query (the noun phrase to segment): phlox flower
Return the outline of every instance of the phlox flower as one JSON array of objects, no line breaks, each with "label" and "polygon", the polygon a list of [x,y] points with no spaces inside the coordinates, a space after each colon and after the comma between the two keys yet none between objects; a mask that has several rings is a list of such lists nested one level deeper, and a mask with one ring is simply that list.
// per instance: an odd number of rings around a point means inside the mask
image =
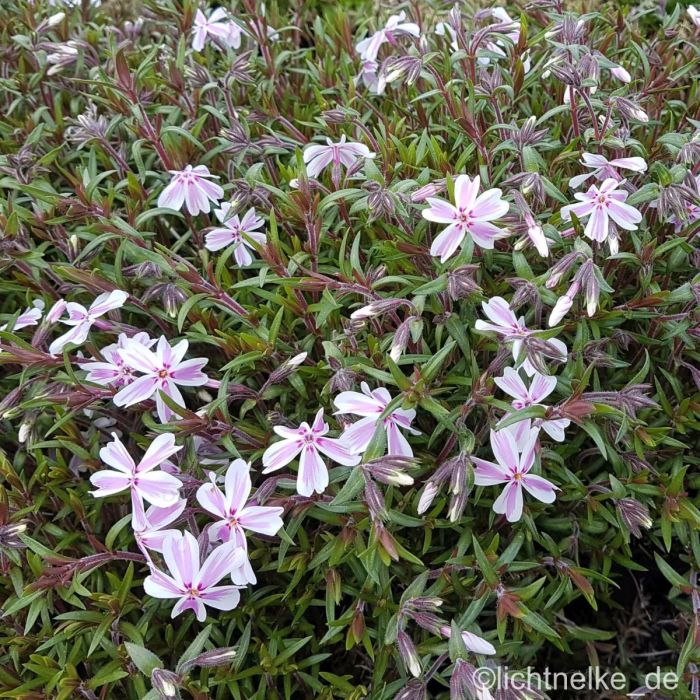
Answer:
[{"label": "phlox flower", "polygon": [[171,181],[159,195],[157,203],[158,207],[172,209],[178,211],[185,205],[190,214],[196,215],[200,212],[209,213],[210,209],[210,200],[215,203],[224,197],[224,192],[220,185],[209,181],[208,178],[219,178],[211,174],[205,165],[192,166],[188,164],[184,170],[173,170],[169,171],[172,176]]},{"label": "phlox flower", "polygon": [[380,73],[379,62],[372,60],[363,60],[362,67],[360,72],[353,82],[357,85],[360,81],[368,88],[371,93],[379,95],[383,94],[386,84],[386,79]]},{"label": "phlox flower", "polygon": [[230,20],[225,9],[218,7],[207,17],[200,8],[196,12],[193,24],[193,35],[192,46],[195,51],[200,52],[204,47],[206,40],[209,36],[219,40],[227,46],[237,50],[240,46],[242,30],[236,23]]},{"label": "phlox flower", "polygon": [[92,361],[79,364],[80,368],[88,372],[85,380],[104,386],[122,387],[131,383],[135,378],[134,370],[121,358],[120,350],[124,349],[129,342],[136,342],[149,349],[157,340],[150,338],[146,332],[139,332],[130,338],[123,333],[119,335],[117,343],[106,346],[100,352],[105,361]]},{"label": "phlox flower", "polygon": [[[692,224],[700,219],[700,207],[690,198],[684,198],[685,212],[685,218],[681,218],[675,213],[668,217],[668,222],[674,225],[674,230],[677,234],[684,228]],[[700,175],[694,176],[695,182],[695,191],[700,193]],[[652,203],[652,206],[656,206],[656,203]]]},{"label": "phlox flower", "polygon": [[[38,324],[42,316],[45,305],[43,299],[35,299],[30,307],[23,311],[16,319],[13,325],[13,332],[23,328],[33,326]],[[9,324],[4,324],[0,327],[0,331],[6,330]]]},{"label": "phlox flower", "polygon": [[263,473],[268,473],[286,466],[300,454],[297,481],[297,491],[300,495],[310,497],[314,492],[323,493],[329,483],[328,470],[320,454],[329,457],[332,461],[345,466],[355,466],[361,461],[361,457],[351,453],[342,440],[325,437],[329,430],[329,426],[324,420],[324,410],[320,408],[311,426],[305,421],[296,429],[279,426],[274,426],[274,432],[284,439],[267,448],[262,459],[264,468]]},{"label": "phlox flower", "polygon": [[[522,368],[528,376],[532,376],[536,371],[532,363],[527,357],[523,360],[520,359],[525,339],[534,333],[525,326],[524,317],[517,318],[506,300],[501,297],[495,297],[486,302],[482,302],[482,308],[489,321],[476,320],[474,327],[476,331],[487,332],[493,332],[500,336],[504,341],[512,343],[512,355],[518,364],[517,369]],[[547,342],[552,349],[557,352],[562,361],[566,359],[568,352],[566,345],[556,338],[549,338]]]},{"label": "phlox flower", "polygon": [[440,257],[442,263],[452,256],[468,234],[476,244],[485,249],[493,249],[495,241],[508,236],[509,232],[499,228],[490,222],[505,215],[509,208],[508,203],[501,199],[501,190],[496,188],[490,189],[479,195],[480,176],[470,179],[467,175],[461,175],[456,178],[454,185],[455,204],[439,198],[428,197],[427,201],[430,206],[422,211],[422,216],[429,221],[448,225],[433,242],[430,251],[431,255]]},{"label": "phlox flower", "polygon": [[360,158],[374,158],[376,154],[372,153],[366,145],[358,142],[346,142],[346,136],[342,135],[340,141],[335,143],[327,137],[327,145],[310,144],[305,147],[303,153],[303,160],[306,165],[307,175],[316,179],[327,166],[332,165],[332,175],[334,182],[339,181],[341,164],[347,168],[352,167]]},{"label": "phlox flower", "polygon": [[622,183],[613,178],[606,178],[599,187],[592,185],[586,193],[577,193],[573,196],[580,202],[563,207],[561,211],[561,219],[567,221],[571,219],[571,211],[580,219],[588,218],[584,233],[588,238],[600,242],[608,240],[612,254],[616,253],[618,248],[617,237],[611,235],[610,219],[622,229],[631,231],[636,230],[642,219],[642,214],[635,208],[625,203],[628,193],[618,188]]},{"label": "phlox flower", "polygon": [[[488,655],[492,655],[496,654],[496,650],[494,646],[485,639],[473,633],[466,631],[462,631],[460,635],[465,646],[468,650],[476,654]],[[442,625],[439,629],[440,634],[448,640],[451,636],[452,631],[450,625]]]},{"label": "phlox flower", "polygon": [[144,511],[143,506],[140,499],[133,499],[132,520],[132,526],[137,544],[142,551],[150,550],[162,552],[165,539],[174,535],[179,535],[179,531],[174,529],[164,529],[182,515],[187,503],[187,499],[179,499],[172,505],[165,507],[160,507],[153,505]]},{"label": "phlox flower", "polygon": [[[520,23],[512,19],[504,8],[500,7],[496,7],[491,9],[491,14],[498,24],[504,24],[509,25],[506,32],[504,34],[514,45],[518,44],[520,37]],[[486,48],[490,53],[495,54],[500,58],[504,58],[508,56],[505,50],[505,43],[501,40],[486,42]],[[527,74],[531,67],[531,62],[528,51],[523,53],[522,60],[524,73]],[[482,65],[488,65],[491,61],[491,56],[480,56],[477,62]]]},{"label": "phlox flower", "polygon": [[205,237],[205,247],[211,251],[217,251],[230,245],[234,245],[234,257],[237,263],[243,267],[250,265],[253,260],[249,250],[255,250],[247,237],[251,239],[260,245],[264,245],[266,241],[265,233],[255,230],[264,225],[264,220],[256,214],[255,208],[251,207],[240,219],[237,214],[233,214],[231,203],[226,202],[213,212],[223,226],[214,228]]},{"label": "phlox flower", "polygon": [[362,40],[356,45],[356,49],[360,56],[363,60],[376,61],[379,50],[384,43],[391,43],[392,45],[396,43],[396,38],[401,35],[410,35],[416,37],[420,37],[420,29],[417,24],[410,22],[406,22],[406,12],[402,10],[399,14],[390,16],[387,21],[384,27]]},{"label": "phlox flower", "polygon": [[617,180],[623,180],[622,176],[618,174],[618,169],[629,170],[635,172],[645,172],[647,169],[647,165],[644,159],[640,157],[618,158],[610,160],[601,155],[584,152],[582,155],[582,164],[591,170],[590,172],[572,177],[569,182],[570,187],[575,188],[581,185],[592,177],[600,181],[610,178]]},{"label": "phlox flower", "polygon": [[112,433],[113,440],[100,450],[100,459],[113,469],[102,470],[91,475],[90,481],[98,490],[91,492],[94,497],[104,497],[113,495],[128,489],[132,490],[132,497],[143,499],[156,506],[164,508],[174,505],[178,501],[181,482],[174,476],[156,468],[164,461],[182,448],[175,445],[174,434],[162,434],[156,437],[150,445],[137,465],[116,434]]},{"label": "phlox flower", "polygon": [[128,297],[128,293],[120,290],[115,290],[111,292],[99,295],[87,309],[79,303],[71,302],[67,303],[65,308],[68,312],[69,318],[60,322],[73,327],[69,331],[52,342],[49,348],[50,355],[58,355],[69,342],[75,345],[81,345],[87,339],[90,329],[97,319],[109,311],[122,307]]},{"label": "phlox flower", "polygon": [[516,426],[510,426],[498,431],[491,431],[490,440],[496,463],[475,457],[471,457],[476,467],[474,483],[479,486],[487,486],[505,484],[503,491],[493,504],[493,510],[499,514],[504,514],[509,522],[516,522],[521,519],[523,508],[523,489],[538,500],[545,503],[554,503],[557,487],[542,477],[530,473],[535,461],[535,453],[539,431],[535,427],[518,440]]},{"label": "phlox flower", "polygon": [[349,391],[342,392],[333,400],[337,410],[335,414],[351,414],[361,416],[359,420],[347,428],[340,438],[352,453],[361,454],[366,450],[370,443],[380,420],[387,437],[387,455],[413,457],[412,448],[402,433],[401,428],[415,435],[421,434],[410,426],[416,415],[416,410],[396,408],[384,418],[380,418],[392,399],[388,389],[381,387],[371,391],[367,383],[361,382],[361,392]]},{"label": "phlox flower", "polygon": [[237,585],[216,586],[221,580],[240,564],[246,553],[233,542],[224,543],[212,551],[201,566],[198,540],[189,531],[166,538],[163,544],[163,557],[170,573],[169,575],[153,567],[150,574],[144,581],[144,590],[150,596],[162,599],[179,599],[172,611],[173,618],[188,609],[193,610],[201,623],[206,619],[206,606],[225,611],[234,609],[240,601],[240,595]]},{"label": "phlox flower", "polygon": [[[542,406],[544,401],[555,389],[557,381],[554,376],[541,374],[537,371],[533,374],[529,387],[525,383],[517,371],[511,368],[506,368],[502,377],[494,378],[495,383],[506,393],[513,398],[512,405],[517,411],[534,406]],[[571,424],[569,419],[555,419],[553,420],[543,420],[537,424],[553,439],[560,442],[564,440],[564,430]]]},{"label": "phlox flower", "polygon": [[438,22],[435,27],[435,34],[444,37],[450,41],[450,47],[453,52],[457,52],[459,49],[459,45],[457,39],[457,33],[453,26],[446,22]]},{"label": "phlox flower", "polygon": [[195,358],[182,361],[188,348],[188,340],[183,340],[172,347],[165,337],[161,336],[154,351],[137,342],[128,342],[126,347],[117,351],[126,365],[142,375],[120,390],[114,397],[114,403],[118,406],[130,406],[155,396],[157,410],[160,422],[167,422],[174,414],[161,398],[161,391],[181,406],[185,406],[184,400],[177,386],[202,386],[208,382],[208,377],[201,370],[208,362],[207,358]]},{"label": "phlox flower", "polygon": [[700,29],[700,10],[692,5],[688,5],[687,12],[691,20],[696,27]]},{"label": "phlox flower", "polygon": [[[224,490],[223,494],[216,483],[216,473],[209,472],[210,483],[206,483],[199,488],[196,495],[199,504],[207,511],[219,519],[209,527],[209,540],[233,541],[247,553],[246,530],[270,536],[275,535],[284,525],[281,517],[284,508],[253,505],[248,504],[252,486],[250,475],[250,464],[241,459],[232,461],[226,472]],[[242,585],[256,583],[256,578],[247,556],[239,568],[232,571],[233,582]]]}]

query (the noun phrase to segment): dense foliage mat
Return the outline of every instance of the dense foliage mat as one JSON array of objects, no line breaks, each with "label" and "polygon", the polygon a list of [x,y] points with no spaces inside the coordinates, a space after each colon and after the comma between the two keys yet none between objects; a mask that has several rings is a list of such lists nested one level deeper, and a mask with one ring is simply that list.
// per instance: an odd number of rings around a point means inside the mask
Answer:
[{"label": "dense foliage mat", "polygon": [[[534,0],[497,8],[420,0],[389,8],[361,0],[203,5],[177,0],[60,4],[37,0],[3,0],[0,17],[0,698],[376,699],[593,697],[700,698],[700,513],[699,506],[700,322],[700,11],[680,3]],[[563,689],[552,678],[507,682],[526,669],[618,673],[618,682]]]}]

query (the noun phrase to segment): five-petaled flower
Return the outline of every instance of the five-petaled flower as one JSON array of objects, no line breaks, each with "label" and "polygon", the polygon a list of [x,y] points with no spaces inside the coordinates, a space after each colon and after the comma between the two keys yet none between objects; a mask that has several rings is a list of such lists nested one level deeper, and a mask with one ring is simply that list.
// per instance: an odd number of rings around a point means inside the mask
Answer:
[{"label": "five-petaled flower", "polygon": [[[209,473],[210,482],[202,485],[198,490],[196,496],[199,503],[204,509],[219,519],[210,526],[209,533],[210,540],[233,541],[247,553],[246,530],[270,536],[275,535],[284,525],[281,517],[284,508],[253,505],[248,504],[252,485],[250,475],[250,465],[242,459],[237,459],[230,464],[226,473],[223,494],[216,483],[216,473]],[[256,584],[256,578],[247,556],[239,568],[232,571],[233,582],[237,584]]]},{"label": "five-petaled flower", "polygon": [[306,165],[307,175],[312,178],[316,178],[327,166],[332,165],[332,178],[334,183],[339,183],[341,164],[347,168],[354,166],[357,161],[363,158],[373,159],[376,154],[372,153],[366,145],[358,142],[348,142],[345,135],[342,135],[340,141],[334,143],[329,137],[326,145],[316,144],[307,145],[303,152],[303,160]]},{"label": "five-petaled flower", "polygon": [[288,464],[300,454],[297,482],[297,491],[300,495],[310,497],[314,492],[323,493],[329,483],[328,470],[320,454],[328,456],[332,461],[345,466],[355,466],[361,461],[361,457],[351,453],[342,440],[325,437],[329,430],[329,426],[324,420],[324,409],[320,408],[311,427],[306,421],[294,430],[280,425],[273,428],[276,434],[284,439],[267,448],[262,459],[265,473],[277,470]]},{"label": "five-petaled flower", "polygon": [[387,21],[384,27],[373,34],[360,41],[356,46],[356,50],[364,61],[376,61],[379,50],[384,43],[391,43],[392,45],[396,43],[396,38],[401,35],[410,35],[416,37],[420,37],[420,29],[417,24],[410,22],[406,22],[406,12],[402,10],[399,14],[390,16]]},{"label": "five-petaled flower", "polygon": [[556,486],[547,480],[530,472],[535,463],[536,449],[539,431],[535,428],[524,430],[516,424],[497,431],[492,430],[490,436],[491,447],[497,463],[472,456],[473,461],[476,466],[474,483],[479,486],[487,486],[505,484],[503,491],[493,504],[493,510],[499,514],[504,514],[509,522],[515,522],[521,519],[523,508],[523,488],[534,497],[544,503],[552,503],[555,499]]},{"label": "five-petaled flower", "polygon": [[429,221],[448,225],[432,243],[430,251],[431,255],[440,257],[442,263],[451,257],[469,234],[476,244],[485,249],[492,249],[496,240],[510,236],[509,232],[499,228],[490,222],[503,216],[508,212],[509,204],[501,199],[501,190],[497,188],[489,189],[479,195],[480,176],[471,179],[466,175],[461,175],[456,178],[454,185],[455,205],[443,199],[430,197],[426,199],[430,206],[422,211],[422,216]]},{"label": "five-petaled flower", "polygon": [[114,403],[118,406],[130,406],[150,398],[155,394],[156,406],[160,422],[167,422],[174,414],[161,397],[161,391],[169,397],[177,404],[184,407],[185,402],[177,386],[202,386],[208,382],[208,376],[201,371],[208,361],[206,358],[195,358],[182,361],[188,348],[188,340],[183,340],[172,347],[165,337],[161,336],[154,351],[137,342],[128,342],[126,347],[118,351],[124,362],[131,368],[142,375],[120,390],[114,397]]},{"label": "five-petaled flower", "polygon": [[194,51],[201,52],[209,35],[218,40],[224,45],[237,50],[241,44],[242,29],[229,18],[225,9],[219,7],[212,11],[208,18],[201,9],[197,9],[193,24],[193,37],[192,44]]},{"label": "five-petaled flower", "polygon": [[169,171],[173,177],[170,182],[160,194],[157,203],[158,207],[172,209],[178,211],[185,205],[190,214],[196,215],[200,212],[210,213],[210,201],[215,203],[222,199],[224,195],[222,187],[216,183],[210,182],[208,178],[219,178],[211,174],[205,165],[192,166],[188,164],[184,170],[173,170]]},{"label": "five-petaled flower", "polygon": [[371,391],[367,383],[361,382],[361,392],[349,391],[342,392],[333,400],[337,409],[334,414],[351,414],[361,416],[359,420],[347,428],[340,439],[353,453],[360,454],[366,450],[374,435],[377,425],[380,421],[387,437],[387,455],[413,457],[413,451],[400,429],[404,429],[415,435],[421,434],[410,426],[416,415],[415,409],[394,408],[387,416],[381,417],[392,399],[388,389],[381,387]]},{"label": "five-petaled flower", "polygon": [[137,544],[146,555],[148,550],[162,552],[164,542],[169,536],[179,535],[179,531],[174,529],[165,529],[182,515],[187,504],[187,499],[179,499],[173,504],[167,507],[151,506],[145,511],[140,499],[132,499],[132,527]]},{"label": "five-petaled flower", "polygon": [[119,388],[131,383],[135,378],[134,370],[122,359],[120,352],[131,342],[138,343],[149,349],[157,340],[150,338],[146,332],[140,332],[129,338],[123,333],[119,335],[117,343],[105,346],[100,352],[105,361],[94,361],[79,363],[80,368],[88,372],[85,380],[102,385],[110,385]]},{"label": "five-petaled flower", "polygon": [[[490,321],[476,320],[474,327],[477,331],[493,332],[502,337],[504,341],[512,343],[512,353],[514,360],[518,363],[516,368],[521,368],[531,377],[537,370],[527,356],[521,357],[526,338],[533,335],[533,331],[527,328],[524,317],[517,318],[507,301],[501,297],[493,297],[487,302],[482,302],[482,309]],[[549,338],[546,342],[549,347],[550,353],[560,361],[564,361],[568,353],[566,345],[557,338]]]},{"label": "five-petaled flower", "polygon": [[237,214],[233,214],[232,205],[227,202],[222,204],[220,208],[215,210],[214,214],[224,226],[213,228],[205,237],[205,247],[211,251],[217,251],[230,245],[234,245],[234,258],[239,265],[244,267],[250,265],[253,259],[249,251],[254,249],[250,239],[259,245],[264,245],[266,241],[265,232],[255,231],[264,225],[264,220],[256,214],[255,209],[251,207],[240,219]]},{"label": "five-petaled flower", "polygon": [[206,606],[225,611],[234,609],[239,604],[240,596],[238,587],[233,585],[217,586],[219,581],[240,565],[241,560],[246,556],[244,550],[232,542],[224,543],[213,550],[200,566],[200,551],[197,539],[188,532],[166,538],[163,544],[163,558],[170,572],[170,576],[154,567],[144,581],[144,589],[148,595],[163,599],[179,598],[172,611],[172,618],[189,609],[194,611],[198,620],[202,623],[206,618]]},{"label": "five-petaled flower", "polygon": [[647,165],[644,159],[640,157],[626,157],[609,160],[602,155],[585,152],[582,155],[582,164],[591,170],[590,172],[572,177],[569,181],[569,187],[576,188],[592,177],[600,181],[610,178],[617,180],[623,179],[617,171],[621,169],[637,172],[645,172],[647,169]]},{"label": "five-petaled flower", "polygon": [[[502,377],[497,377],[493,380],[503,391],[513,398],[512,405],[517,411],[534,406],[543,406],[542,402],[554,391],[557,383],[556,377],[535,372],[532,377],[529,388],[525,383],[517,371],[511,368],[506,368]],[[553,439],[560,442],[564,440],[564,430],[571,424],[569,419],[543,419],[536,424],[542,427]]]},{"label": "five-petaled flower", "polygon": [[74,345],[81,345],[87,339],[90,329],[97,319],[109,311],[122,307],[128,297],[127,291],[115,290],[111,292],[99,295],[87,309],[79,303],[71,302],[67,303],[65,307],[69,314],[69,318],[60,322],[73,327],[68,332],[53,341],[49,347],[50,355],[56,355],[62,351],[64,347],[70,343]]},{"label": "five-petaled flower", "polygon": [[[97,490],[90,493],[96,497],[105,497],[130,489],[133,497],[143,499],[156,506],[164,508],[174,505],[179,500],[179,490],[182,484],[175,476],[156,468],[169,457],[182,448],[175,445],[174,434],[159,434],[149,446],[141,460],[137,465],[117,435],[112,433],[113,440],[100,450],[100,459],[113,469],[99,471],[90,476],[90,480]],[[139,507],[140,501],[135,501]]]},{"label": "five-petaled flower", "polygon": [[573,196],[580,201],[562,208],[561,213],[562,220],[570,220],[572,211],[579,219],[588,218],[584,233],[588,238],[602,243],[608,238],[612,254],[617,252],[617,237],[611,235],[610,220],[625,230],[633,231],[638,228],[637,224],[642,221],[642,214],[636,209],[625,202],[629,193],[618,188],[624,183],[612,178],[606,178],[599,187],[592,185],[586,193],[577,193]]},{"label": "five-petaled flower", "polygon": [[[23,328],[33,326],[38,324],[42,317],[45,304],[42,299],[35,299],[30,307],[24,310],[15,320],[14,324],[12,324],[13,332]],[[0,331],[6,330],[9,324],[4,324],[0,327]]]}]

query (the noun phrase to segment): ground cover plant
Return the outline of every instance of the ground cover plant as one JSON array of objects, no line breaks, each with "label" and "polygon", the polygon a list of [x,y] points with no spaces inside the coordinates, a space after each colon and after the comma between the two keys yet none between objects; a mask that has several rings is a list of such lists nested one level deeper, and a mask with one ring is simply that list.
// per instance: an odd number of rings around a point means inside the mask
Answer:
[{"label": "ground cover plant", "polygon": [[[110,0],[76,3],[6,0],[0,6],[0,698],[362,699],[700,698],[700,540],[698,418],[700,411],[700,97],[699,84],[700,10],[681,3],[536,0],[499,7],[484,3],[256,2],[216,5],[184,0]],[[577,687],[542,673],[588,673]]]}]

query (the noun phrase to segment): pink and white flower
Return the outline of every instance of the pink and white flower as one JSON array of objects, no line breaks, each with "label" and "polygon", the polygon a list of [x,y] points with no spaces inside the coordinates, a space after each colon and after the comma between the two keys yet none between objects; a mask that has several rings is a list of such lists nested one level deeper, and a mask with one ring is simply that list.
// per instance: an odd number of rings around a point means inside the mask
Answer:
[{"label": "pink and white flower", "polygon": [[[524,317],[517,318],[506,300],[501,297],[495,297],[486,302],[482,302],[482,309],[490,321],[476,320],[474,327],[476,331],[487,332],[493,332],[500,336],[504,341],[512,343],[512,352],[514,360],[518,363],[516,369],[523,369],[530,377],[536,372],[536,368],[528,358],[520,359],[525,339],[534,333],[526,327]],[[548,338],[547,342],[554,353],[558,354],[558,361],[565,361],[568,354],[568,350],[565,344],[557,338]]]},{"label": "pink and white flower", "polygon": [[116,434],[112,433],[113,441],[100,450],[100,459],[113,469],[99,471],[90,476],[90,481],[98,490],[91,492],[94,497],[107,497],[129,489],[134,497],[143,499],[156,506],[166,508],[175,504],[179,499],[179,490],[182,484],[176,477],[156,468],[164,461],[182,448],[175,445],[174,434],[161,434],[154,439],[137,465]]},{"label": "pink and white flower", "polygon": [[388,42],[395,46],[397,37],[403,35],[410,35],[416,37],[420,37],[420,29],[417,24],[410,22],[406,22],[406,13],[403,11],[398,14],[389,17],[384,27],[362,40],[356,45],[356,49],[362,59],[365,60],[376,61],[379,50],[383,44]]},{"label": "pink and white flower", "polygon": [[163,557],[170,573],[169,575],[154,567],[151,568],[151,574],[144,580],[144,589],[149,596],[162,599],[179,599],[172,612],[173,618],[188,609],[193,610],[201,623],[206,619],[206,606],[225,611],[234,609],[240,601],[240,594],[237,585],[216,586],[221,579],[230,574],[245,556],[245,552],[233,542],[224,543],[212,551],[204,562],[200,566],[200,552],[198,540],[189,531],[167,538],[163,544]]},{"label": "pink and white flower", "polygon": [[521,518],[523,510],[523,489],[538,500],[545,503],[554,503],[557,487],[547,480],[530,472],[535,463],[536,448],[539,431],[534,427],[518,441],[516,425],[497,431],[491,431],[490,438],[492,450],[497,463],[475,457],[471,457],[476,466],[474,483],[479,486],[487,486],[505,484],[503,491],[493,504],[493,510],[499,514],[504,514],[509,522],[517,522]]},{"label": "pink and white flower", "polygon": [[616,236],[611,236],[610,219],[622,229],[632,231],[637,230],[638,226],[642,219],[642,214],[635,208],[625,203],[628,196],[626,191],[619,189],[622,183],[613,178],[607,178],[599,187],[592,185],[586,193],[577,193],[573,196],[580,202],[563,207],[561,211],[561,219],[567,221],[571,219],[571,211],[580,219],[588,218],[584,233],[588,238],[600,242],[608,240],[613,254],[617,252],[618,245]]},{"label": "pink and white flower", "polygon": [[610,160],[601,155],[584,152],[582,155],[582,164],[591,170],[590,172],[572,177],[569,182],[570,187],[575,188],[581,185],[592,177],[599,181],[603,181],[611,178],[621,182],[624,178],[618,172],[618,170],[627,170],[635,172],[645,172],[647,169],[647,165],[644,159],[640,157],[618,158]]},{"label": "pink and white flower", "polygon": [[[476,654],[487,655],[492,655],[496,654],[496,649],[492,644],[483,638],[473,633],[466,631],[462,631],[460,635],[465,646],[468,650]],[[440,634],[445,638],[450,639],[452,631],[450,625],[442,625],[439,629]]]},{"label": "pink and white flower", "polygon": [[135,378],[134,370],[121,358],[120,350],[124,349],[129,342],[136,342],[149,349],[157,340],[150,338],[146,332],[139,332],[130,338],[123,333],[119,335],[117,343],[106,346],[100,352],[105,361],[92,361],[79,364],[80,368],[88,372],[85,380],[104,386],[122,387],[131,383]]},{"label": "pink and white flower", "polygon": [[[556,377],[535,372],[532,376],[529,388],[524,382],[517,371],[511,368],[506,368],[502,377],[494,378],[495,383],[506,393],[513,398],[512,405],[517,411],[534,406],[543,406],[543,402],[555,389],[557,382]],[[548,420],[537,421],[536,425],[543,428],[554,440],[561,442],[565,436],[564,431],[571,424],[569,419],[558,419]]]},{"label": "pink and white flower", "polygon": [[168,422],[174,414],[161,397],[161,391],[179,405],[185,407],[185,402],[177,386],[202,386],[210,380],[201,370],[208,362],[207,358],[197,358],[182,360],[188,348],[188,340],[183,340],[172,347],[165,337],[161,336],[154,351],[137,342],[128,342],[126,347],[118,351],[125,364],[142,375],[120,390],[114,397],[114,403],[118,406],[128,407],[155,396],[156,405],[159,418],[162,422]]},{"label": "pink and white flower", "polygon": [[187,499],[179,499],[172,505],[165,507],[160,507],[153,505],[144,511],[143,506],[140,499],[134,499],[132,514],[132,526],[137,544],[142,551],[147,554],[146,550],[162,552],[165,540],[169,537],[181,534],[175,529],[164,529],[179,518],[183,513],[187,503]]},{"label": "pink and white flower", "polygon": [[341,440],[353,454],[362,454],[369,445],[380,420],[387,437],[387,455],[413,457],[412,448],[400,430],[406,430],[415,435],[421,434],[410,426],[416,415],[416,410],[396,408],[383,418],[380,417],[392,400],[388,389],[381,387],[371,391],[366,382],[361,382],[361,392],[347,391],[342,392],[333,400],[336,407],[335,415],[350,414],[361,416],[362,418],[344,430]]},{"label": "pink and white flower", "polygon": [[311,427],[305,421],[296,430],[277,425],[272,430],[283,439],[267,448],[262,459],[264,468],[263,473],[268,473],[280,469],[290,463],[300,454],[297,481],[297,491],[300,495],[308,497],[315,493],[323,493],[329,484],[329,474],[321,454],[329,457],[332,461],[345,466],[355,466],[361,461],[361,457],[351,453],[342,440],[325,437],[329,430],[329,426],[324,420],[324,410],[320,408]]},{"label": "pink and white flower", "polygon": [[111,310],[121,308],[128,298],[128,293],[120,290],[116,290],[99,295],[87,309],[80,304],[73,302],[67,303],[65,307],[69,314],[69,318],[60,322],[73,327],[69,331],[52,342],[49,348],[50,355],[58,355],[68,343],[78,346],[85,342],[92,326],[98,318]]},{"label": "pink and white flower", "polygon": [[[225,484],[223,494],[216,483],[216,473],[209,472],[210,483],[206,483],[199,488],[196,495],[199,504],[207,511],[219,519],[210,526],[209,533],[210,540],[233,541],[247,553],[246,530],[270,536],[275,536],[284,524],[281,517],[284,508],[253,505],[248,503],[252,487],[250,475],[250,464],[241,459],[237,459],[230,464],[225,475]],[[233,583],[242,585],[256,583],[256,578],[247,556],[240,567],[232,571]]]},{"label": "pink and white flower", "polygon": [[[45,304],[42,299],[36,299],[32,302],[32,306],[23,311],[16,319],[13,325],[13,332],[26,327],[37,325],[41,319]],[[9,324],[4,324],[0,327],[0,331],[6,330]]]},{"label": "pink and white flower", "polygon": [[692,5],[688,5],[687,12],[691,20],[696,27],[700,29],[700,10]]},{"label": "pink and white flower", "polygon": [[249,239],[262,246],[266,241],[265,232],[255,231],[264,225],[264,220],[256,214],[255,208],[251,207],[241,218],[233,212],[233,206],[227,202],[222,204],[220,208],[215,210],[214,214],[224,226],[214,228],[206,235],[205,246],[209,251],[217,251],[230,245],[234,245],[234,257],[237,263],[243,267],[250,265],[253,259],[249,251],[254,249]]},{"label": "pink and white flower", "polygon": [[169,170],[172,177],[171,181],[160,194],[157,203],[158,208],[167,208],[179,211],[185,205],[190,214],[196,215],[200,212],[210,213],[210,201],[215,203],[223,198],[224,192],[220,185],[210,182],[208,178],[219,178],[211,174],[205,165],[192,166],[188,164],[184,170]]},{"label": "pink and white flower", "polygon": [[[512,19],[504,8],[500,7],[494,7],[490,12],[499,25],[506,25],[504,35],[515,45],[519,44],[520,34],[520,23]],[[500,40],[486,42],[486,48],[490,53],[495,54],[500,58],[504,58],[508,56],[505,50],[505,42]],[[531,67],[531,61],[529,56],[529,52],[525,51],[522,56],[523,70],[526,75]],[[479,64],[484,65],[488,65],[491,61],[491,56],[480,56],[478,60]]]},{"label": "pink and white flower", "polygon": [[196,12],[193,24],[193,38],[192,45],[194,50],[198,52],[202,51],[208,36],[220,40],[224,45],[237,50],[241,44],[242,29],[230,19],[225,9],[218,7],[207,17],[199,8]]},{"label": "pink and white flower", "polygon": [[485,249],[493,249],[495,241],[510,236],[509,232],[499,228],[490,222],[505,215],[509,208],[508,203],[501,199],[501,190],[497,188],[490,189],[479,195],[480,176],[471,179],[466,175],[461,175],[456,178],[454,185],[455,205],[443,199],[430,197],[426,199],[430,206],[422,211],[422,216],[429,221],[448,225],[433,242],[430,251],[431,255],[440,257],[442,263],[451,257],[469,234],[476,244]]},{"label": "pink and white flower", "polygon": [[303,152],[303,160],[306,165],[307,175],[312,178],[317,178],[326,167],[332,164],[334,181],[339,181],[341,164],[347,168],[354,166],[357,161],[363,158],[373,159],[376,154],[372,153],[366,145],[358,142],[346,142],[346,136],[342,135],[340,141],[335,143],[327,137],[327,145],[313,144],[307,145]]}]

